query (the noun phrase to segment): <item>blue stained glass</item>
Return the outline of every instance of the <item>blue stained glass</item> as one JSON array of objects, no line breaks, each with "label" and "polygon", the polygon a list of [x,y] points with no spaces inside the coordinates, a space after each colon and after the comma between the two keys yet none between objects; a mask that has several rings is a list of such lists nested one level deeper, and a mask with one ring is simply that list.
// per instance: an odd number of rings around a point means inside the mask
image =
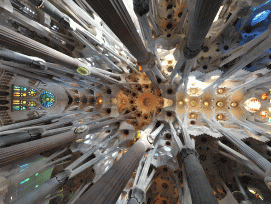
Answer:
[{"label": "blue stained glass", "polygon": [[26,179],[19,183],[22,184],[26,182],[29,181],[29,178]]},{"label": "blue stained glass", "polygon": [[255,16],[252,21],[251,24],[253,26],[261,22],[267,18],[271,12],[270,10],[267,10],[263,11]]},{"label": "blue stained glass", "polygon": [[30,164],[25,164],[23,165],[19,166],[22,167],[29,165]]},{"label": "blue stained glass", "polygon": [[54,104],[55,100],[55,95],[54,97],[53,93],[46,91],[44,92],[42,92],[40,97],[41,99],[41,105],[45,107],[50,107]]},{"label": "blue stained glass", "polygon": [[[253,12],[247,21],[247,22],[244,28],[241,33],[241,36],[239,46],[243,45],[259,36],[267,30],[268,30],[269,25],[271,22],[271,18],[269,17],[271,14],[271,0],[268,1],[257,8],[255,7],[254,11]],[[250,64],[249,64],[242,69],[252,72],[263,68],[265,66],[261,66],[261,64],[265,63],[264,60],[258,59],[258,60]],[[271,54],[271,49],[269,50],[268,50],[266,54],[269,55]]]},{"label": "blue stained glass", "polygon": [[27,167],[25,168],[19,171],[21,172],[29,168]]},{"label": "blue stained glass", "polygon": [[26,110],[26,107],[24,106],[13,106],[13,110]]},{"label": "blue stained glass", "polygon": [[20,106],[13,106],[13,110],[20,110]]},{"label": "blue stained glass", "polygon": [[26,87],[14,86],[13,89],[15,91],[27,91],[27,88]]}]

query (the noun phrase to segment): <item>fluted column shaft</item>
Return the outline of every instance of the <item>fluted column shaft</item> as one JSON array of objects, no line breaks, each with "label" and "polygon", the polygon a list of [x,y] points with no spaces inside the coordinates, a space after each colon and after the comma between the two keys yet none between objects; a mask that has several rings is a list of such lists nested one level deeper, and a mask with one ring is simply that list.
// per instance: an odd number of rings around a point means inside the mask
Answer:
[{"label": "fluted column shaft", "polygon": [[187,177],[189,187],[193,204],[218,204],[218,202],[215,196],[203,169],[196,155],[197,155],[196,151],[192,149],[187,148],[183,148],[182,153],[181,151],[184,161],[184,165]]},{"label": "fluted column shaft", "polygon": [[192,21],[188,36],[187,42],[186,46],[184,50],[184,55],[186,59],[191,59],[197,56],[201,50],[201,47],[208,32],[219,9],[223,1],[224,0],[197,0],[195,5],[195,9],[192,15],[193,15],[191,20],[190,18],[189,21]]},{"label": "fluted column shaft", "polygon": [[61,145],[64,145],[69,143],[76,139],[76,135],[72,129],[71,131],[56,135],[28,142],[0,149],[0,167],[2,167],[17,161],[26,157],[31,156],[35,154],[41,153],[48,150],[52,149]]},{"label": "fluted column shaft", "polygon": [[69,56],[55,50],[36,41],[22,35],[7,28],[3,26],[0,26],[0,44],[9,49],[15,51],[25,54],[29,56],[34,56],[39,57],[47,61],[60,64],[67,66],[71,68],[77,68],[79,65],[79,61]]},{"label": "fluted column shaft", "polygon": [[100,17],[109,27],[122,42],[132,54],[136,58],[140,64],[145,64],[149,59],[148,52],[144,45],[128,12],[125,6],[121,0],[86,0],[87,2],[95,11]]},{"label": "fluted column shaft", "polygon": [[68,176],[65,172],[61,172],[55,177],[43,184],[38,188],[37,188],[16,201],[12,204],[34,204],[39,203],[39,201],[44,199],[47,195],[51,194],[61,185],[67,180]]},{"label": "fluted column shaft", "polygon": [[27,130],[23,130],[15,132],[6,136],[4,136],[0,137],[0,147],[4,147],[9,146],[13,144],[25,142],[35,139],[39,139],[44,132],[45,131],[41,128],[30,128]]},{"label": "fluted column shaft", "polygon": [[265,172],[271,169],[271,163],[266,159],[258,153],[243,142],[243,141],[231,134],[228,134],[228,133],[224,135],[238,148],[243,154],[257,165]]},{"label": "fluted column shaft", "polygon": [[147,144],[139,139],[131,148],[129,148],[127,153],[121,157],[121,159],[114,164],[111,169],[106,172],[97,183],[96,183],[75,202],[75,204],[115,204],[120,195],[138,164],[143,155],[147,148]]}]

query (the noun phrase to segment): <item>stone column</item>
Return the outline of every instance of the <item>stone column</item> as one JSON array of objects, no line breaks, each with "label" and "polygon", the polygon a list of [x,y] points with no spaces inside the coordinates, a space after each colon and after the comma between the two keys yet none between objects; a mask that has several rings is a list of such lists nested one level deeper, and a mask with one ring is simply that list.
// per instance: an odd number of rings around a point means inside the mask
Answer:
[{"label": "stone column", "polygon": [[146,63],[145,62],[149,60],[149,55],[147,50],[144,45],[128,12],[122,0],[85,0],[94,10],[100,17],[123,43],[131,53],[138,61],[141,65]]},{"label": "stone column", "polygon": [[23,130],[16,132],[13,133],[6,136],[0,137],[0,147],[4,147],[9,146],[13,144],[25,142],[36,139],[40,138],[43,133],[44,133],[44,129],[40,128],[30,128],[27,130]]},{"label": "stone column", "polygon": [[184,165],[190,191],[193,204],[218,204],[218,202],[215,196],[203,169],[198,159],[198,155],[196,151],[187,147],[182,149],[181,153],[184,160]]},{"label": "stone column", "polygon": [[8,192],[8,182],[6,178],[1,176],[0,177],[0,204],[4,204],[4,199],[6,195]]},{"label": "stone column", "polygon": [[224,131],[226,138],[232,142],[246,157],[252,161],[258,166],[265,172],[266,172],[271,169],[271,163],[266,159],[254,150],[247,145],[241,140],[233,135],[234,134],[229,133],[229,131]]},{"label": "stone column", "polygon": [[75,204],[115,204],[120,195],[127,183],[138,164],[143,155],[147,149],[148,143],[140,139],[130,148],[129,148],[127,154],[123,155],[121,159],[114,164],[98,181],[75,202]]},{"label": "stone column", "polygon": [[192,18],[188,20],[191,21],[191,24],[187,41],[187,43],[184,50],[184,55],[186,59],[191,59],[197,56],[201,50],[201,47],[208,32],[219,9],[223,1],[224,0],[197,0],[195,4],[195,11],[194,9],[193,15],[188,16]]},{"label": "stone column", "polygon": [[60,64],[73,68],[77,68],[79,65],[79,61],[76,59],[57,51],[38,42],[22,35],[3,26],[0,26],[0,44],[5,45],[5,47],[11,50],[19,52],[30,56],[34,56],[39,57],[49,62],[57,63]]},{"label": "stone column", "polygon": [[213,118],[213,122],[203,117],[203,119],[211,124],[215,127],[232,143],[239,149],[242,154],[243,154],[249,159],[253,162],[261,169],[265,172],[265,176],[264,174],[265,179],[264,180],[269,189],[271,189],[271,163],[261,155],[257,152],[244,143],[243,141],[233,134],[228,130],[226,128],[222,127],[222,125]]},{"label": "stone column", "polygon": [[190,190],[188,184],[187,178],[184,166],[184,164],[182,169],[183,177],[183,181],[184,193],[182,202],[185,204],[192,204],[192,202]]},{"label": "stone column", "polygon": [[13,204],[34,204],[39,203],[40,200],[44,199],[47,195],[51,194],[55,191],[56,191],[58,187],[65,183],[65,182],[68,178],[68,176],[65,172],[61,172],[55,177],[51,179],[34,190],[28,194],[27,194],[21,198],[15,201]]},{"label": "stone column", "polygon": [[3,148],[0,149],[0,167],[1,167],[5,166],[22,159],[26,157],[33,156],[31,155],[42,153],[42,152],[50,150],[61,145],[65,145],[75,140],[77,136],[76,135],[72,129],[71,131],[40,139],[29,142],[24,143]]},{"label": "stone column", "polygon": [[238,179],[238,175],[235,175],[235,179],[239,189],[242,195],[244,196],[245,200],[239,203],[242,204],[251,204],[251,201],[250,203],[249,198],[244,189],[241,183],[240,182],[239,177]]}]

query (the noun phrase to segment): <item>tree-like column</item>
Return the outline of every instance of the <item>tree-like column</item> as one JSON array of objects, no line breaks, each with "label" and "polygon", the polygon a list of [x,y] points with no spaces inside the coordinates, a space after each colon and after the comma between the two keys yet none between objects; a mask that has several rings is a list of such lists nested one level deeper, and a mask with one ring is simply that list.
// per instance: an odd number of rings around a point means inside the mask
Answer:
[{"label": "tree-like column", "polygon": [[112,168],[102,176],[100,180],[91,187],[82,197],[77,200],[76,204],[87,204],[85,203],[94,204],[114,204],[117,200],[127,183],[138,164],[143,155],[147,149],[149,145],[147,141],[140,139],[130,148],[128,150],[126,154],[122,156],[122,158],[112,166]]},{"label": "tree-like column", "polygon": [[75,140],[77,136],[76,135],[72,129],[71,131],[40,139],[29,142],[24,143],[4,148],[1,148],[0,155],[0,167],[2,167],[17,161],[24,158],[47,151],[59,146],[67,144]]},{"label": "tree-like column", "polygon": [[203,169],[197,157],[198,157],[197,152],[193,149],[187,148],[183,148],[181,152],[182,156],[184,160],[184,165],[187,177],[189,188],[191,193],[192,203],[195,204],[218,204],[218,202],[215,196]]}]

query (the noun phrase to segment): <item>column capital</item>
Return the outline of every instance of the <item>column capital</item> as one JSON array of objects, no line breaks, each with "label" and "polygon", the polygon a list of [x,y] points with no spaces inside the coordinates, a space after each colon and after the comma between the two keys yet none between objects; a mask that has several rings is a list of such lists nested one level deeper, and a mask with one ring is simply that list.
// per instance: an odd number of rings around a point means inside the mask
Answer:
[{"label": "column capital", "polygon": [[143,72],[145,72],[155,67],[156,63],[155,60],[156,60],[154,55],[150,52],[148,52],[148,58],[145,59],[145,61],[139,61],[139,62],[142,67]]},{"label": "column capital", "polygon": [[149,11],[149,0],[134,0],[133,2],[134,6],[134,10],[137,15],[142,16],[148,13]]},{"label": "column capital", "polygon": [[137,187],[133,188],[132,189],[132,193],[131,198],[128,203],[129,204],[139,204],[144,203],[145,199],[145,192],[141,189],[140,189]]},{"label": "column capital", "polygon": [[59,186],[60,185],[64,184],[67,180],[68,178],[68,174],[64,171],[62,172],[61,172],[56,176],[56,180],[59,182]]},{"label": "column capital", "polygon": [[196,57],[200,52],[202,49],[202,44],[198,49],[193,51],[191,50],[186,46],[185,47],[183,50],[183,53],[186,59],[192,59]]},{"label": "column capital", "polygon": [[196,158],[200,157],[199,156],[195,149],[190,148],[188,147],[184,147],[183,149],[182,147],[181,154],[183,159],[184,159],[188,156],[192,154],[195,155]]}]

